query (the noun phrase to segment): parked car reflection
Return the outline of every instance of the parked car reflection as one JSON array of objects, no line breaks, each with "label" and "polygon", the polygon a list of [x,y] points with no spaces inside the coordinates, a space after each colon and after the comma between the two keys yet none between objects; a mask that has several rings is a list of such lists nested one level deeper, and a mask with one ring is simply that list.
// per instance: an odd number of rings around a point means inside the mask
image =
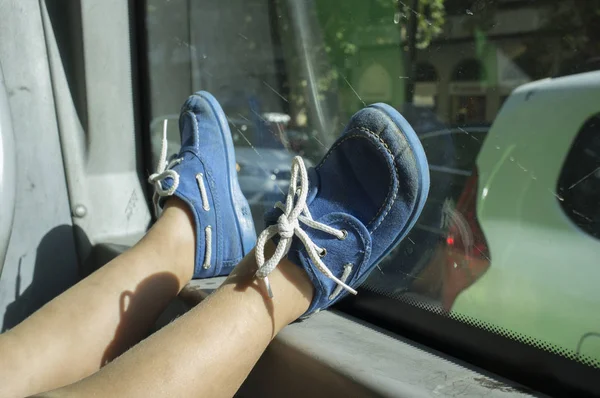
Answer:
[{"label": "parked car reflection", "polygon": [[[477,154],[489,130],[489,126],[483,125],[473,126],[452,126],[420,133],[419,137],[427,155],[430,168],[430,177],[431,183],[429,197],[424,209],[415,227],[408,235],[379,266],[379,272],[374,272],[366,283],[369,286],[377,286],[395,294],[400,294],[419,285],[419,278],[425,278],[421,274],[431,262],[435,262],[440,255],[436,251],[439,245],[445,243],[448,236],[448,230],[452,223],[461,195],[471,176]],[[431,289],[432,283],[423,283],[424,288]],[[424,125],[418,122],[414,125]]]}]

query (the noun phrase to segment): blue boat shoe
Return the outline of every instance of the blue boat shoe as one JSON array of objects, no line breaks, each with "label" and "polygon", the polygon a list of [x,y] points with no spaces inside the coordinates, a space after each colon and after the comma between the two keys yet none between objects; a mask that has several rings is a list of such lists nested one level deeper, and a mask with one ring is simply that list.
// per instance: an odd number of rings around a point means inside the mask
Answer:
[{"label": "blue boat shoe", "polygon": [[[313,300],[304,317],[330,306],[348,292],[356,294],[355,288],[361,284],[373,269],[410,231],[423,209],[429,190],[429,170],[425,153],[416,134],[408,122],[391,106],[379,103],[363,109],[354,115],[343,133],[316,167],[307,170],[301,157],[293,158],[291,181],[285,204],[279,202],[265,216],[267,227],[259,237],[256,250],[257,269],[256,276],[264,281],[268,294],[272,296],[267,276],[285,256],[306,271],[315,287]],[[264,247],[270,238],[278,245],[272,257],[265,260]]]},{"label": "blue boat shoe", "polygon": [[193,214],[196,228],[196,246],[194,278],[205,278],[229,274],[234,267],[255,246],[256,234],[248,203],[242,192],[238,183],[233,143],[226,116],[215,98],[207,92],[201,91],[189,97],[182,107],[179,122],[181,141],[181,150],[171,161],[167,162],[166,120],[163,135],[163,145],[157,171],[149,177],[149,182],[153,183],[155,188],[154,200],[155,210],[158,214],[167,197],[175,196],[186,202]]}]

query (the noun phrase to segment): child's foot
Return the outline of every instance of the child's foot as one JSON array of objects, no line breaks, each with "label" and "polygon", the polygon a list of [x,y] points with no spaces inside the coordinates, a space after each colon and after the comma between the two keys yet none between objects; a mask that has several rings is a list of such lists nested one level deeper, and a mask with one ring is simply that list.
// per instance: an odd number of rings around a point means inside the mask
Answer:
[{"label": "child's foot", "polygon": [[[301,158],[294,158],[290,186],[285,204],[278,203],[265,217],[268,228],[259,236],[256,251],[258,269],[256,276],[263,279],[270,296],[268,275],[287,254],[289,260],[306,270],[315,288],[313,300],[305,316],[330,306],[347,292],[356,293],[355,288],[362,283],[375,266],[408,234],[422,211],[429,189],[429,172],[426,156],[417,136],[407,121],[393,108],[385,104],[374,104],[356,113],[343,133],[316,168],[307,171]],[[264,250],[265,242],[274,237],[278,240],[277,248],[271,258],[265,261]]]},{"label": "child's foot", "polygon": [[157,172],[150,176],[149,181],[155,185],[154,201],[156,213],[160,212],[166,198],[174,195],[184,201],[189,207],[194,217],[196,232],[196,245],[194,278],[204,278],[229,274],[233,268],[255,245],[256,235],[248,203],[239,186],[235,164],[235,156],[231,135],[225,114],[214,97],[206,92],[201,91],[189,97],[182,107],[179,123],[182,144],[180,152],[170,162],[166,162],[166,134],[163,138],[163,146]]}]

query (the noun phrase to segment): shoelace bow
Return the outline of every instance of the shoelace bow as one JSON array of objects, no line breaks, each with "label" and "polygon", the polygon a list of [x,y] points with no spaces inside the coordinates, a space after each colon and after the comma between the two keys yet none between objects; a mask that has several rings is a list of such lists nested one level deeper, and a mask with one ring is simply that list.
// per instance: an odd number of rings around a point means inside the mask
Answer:
[{"label": "shoelace bow", "polygon": [[[177,158],[167,163],[167,148],[168,144],[167,137],[167,126],[168,120],[165,118],[163,126],[163,135],[161,147],[161,153],[156,172],[149,176],[148,181],[154,185],[155,189],[153,197],[154,210],[157,217],[159,216],[160,207],[159,204],[160,197],[170,196],[174,194],[179,186],[180,178],[179,174],[172,168],[183,161],[183,158]],[[203,268],[208,270],[211,266],[212,252],[212,225],[207,225],[204,230],[205,234],[205,248]],[[197,173],[196,179],[200,192],[203,211],[210,211],[210,207],[207,190],[204,181],[204,173]],[[166,189],[162,188],[162,182],[169,177],[174,181],[170,188]]]},{"label": "shoelace bow", "polygon": [[[147,182],[154,184],[155,191],[153,197],[153,201],[155,213],[158,217],[159,208],[158,204],[160,197],[171,196],[175,192],[179,185],[179,174],[170,168],[182,162],[181,158],[174,159],[167,163],[167,149],[168,145],[167,136],[167,119],[165,119],[163,125],[163,136],[161,146],[161,154],[158,163],[156,172],[150,175]],[[162,186],[162,181],[169,177],[172,178],[173,182],[172,186],[165,190]]]},{"label": "shoelace bow", "polygon": [[[303,244],[314,265],[327,277],[352,294],[358,294],[355,290],[336,277],[320,258],[326,254],[326,250],[317,246],[300,226],[300,222],[308,227],[330,234],[339,239],[346,239],[347,231],[337,229],[313,220],[306,203],[309,188],[307,171],[302,157],[296,156],[292,161],[290,184],[285,205],[278,201],[275,206],[283,211],[276,224],[269,226],[259,235],[256,246],[256,258],[258,269],[255,275],[264,281],[270,298],[274,297],[267,276],[276,268],[278,264],[289,252],[294,236],[298,237]],[[273,255],[266,262],[264,251],[267,241],[279,233],[280,239]]]}]

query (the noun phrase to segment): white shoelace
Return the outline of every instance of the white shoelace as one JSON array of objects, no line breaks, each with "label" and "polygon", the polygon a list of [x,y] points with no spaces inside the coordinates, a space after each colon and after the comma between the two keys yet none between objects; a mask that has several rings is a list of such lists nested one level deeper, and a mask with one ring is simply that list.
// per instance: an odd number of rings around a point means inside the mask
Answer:
[{"label": "white shoelace", "polygon": [[[306,203],[309,188],[307,171],[302,158],[297,155],[292,161],[290,184],[285,205],[279,202],[274,206],[285,212],[279,218],[277,223],[266,228],[258,238],[256,246],[256,258],[258,269],[255,275],[264,281],[270,298],[274,297],[267,277],[277,266],[280,261],[286,256],[290,249],[294,235],[298,237],[305,247],[311,260],[324,275],[334,281],[340,287],[353,294],[358,294],[355,290],[336,277],[320,258],[326,255],[326,250],[317,246],[300,226],[300,222],[311,228],[319,230],[332,235],[343,241],[347,236],[347,231],[339,230],[313,220]],[[276,235],[280,234],[280,240],[272,257],[265,261],[264,249],[267,241]],[[298,179],[300,184],[298,188]]]},{"label": "white shoelace", "polygon": [[208,211],[210,210],[210,206],[209,204],[207,191],[205,187],[204,181],[204,177],[203,173],[198,173],[196,176],[197,183],[200,190],[201,198],[203,206],[202,206],[204,211]]},{"label": "white shoelace", "polygon": [[[170,196],[174,194],[178,187],[180,176],[175,170],[170,169],[184,160],[181,158],[177,158],[167,163],[167,149],[168,145],[167,136],[167,126],[168,120],[165,119],[163,125],[163,135],[161,147],[161,153],[156,172],[150,175],[148,179],[150,183],[154,184],[155,190],[153,197],[153,203],[156,216],[158,217],[160,210],[159,203],[160,197]],[[205,252],[203,268],[208,270],[211,266],[210,262],[212,255],[212,228],[209,224],[205,229]],[[204,177],[203,173],[197,173],[196,179],[199,189],[204,211],[210,211],[207,191],[204,182]],[[162,181],[169,177],[173,179],[173,185],[168,189],[163,189]]]},{"label": "white shoelace", "polygon": [[[163,125],[163,135],[161,147],[161,153],[156,172],[150,175],[147,182],[154,184],[155,190],[153,197],[154,210],[157,217],[159,214],[159,204],[158,204],[160,197],[171,196],[175,192],[179,185],[179,174],[171,168],[180,163],[183,159],[179,158],[175,159],[168,163],[167,162],[167,149],[168,145],[167,136],[167,126],[168,120],[165,118]],[[163,189],[161,182],[169,177],[173,179],[173,185],[168,189]]]},{"label": "white shoelace", "polygon": [[205,228],[205,256],[203,266],[204,269],[209,269],[211,266],[210,262],[212,255],[212,228],[210,225]]}]

